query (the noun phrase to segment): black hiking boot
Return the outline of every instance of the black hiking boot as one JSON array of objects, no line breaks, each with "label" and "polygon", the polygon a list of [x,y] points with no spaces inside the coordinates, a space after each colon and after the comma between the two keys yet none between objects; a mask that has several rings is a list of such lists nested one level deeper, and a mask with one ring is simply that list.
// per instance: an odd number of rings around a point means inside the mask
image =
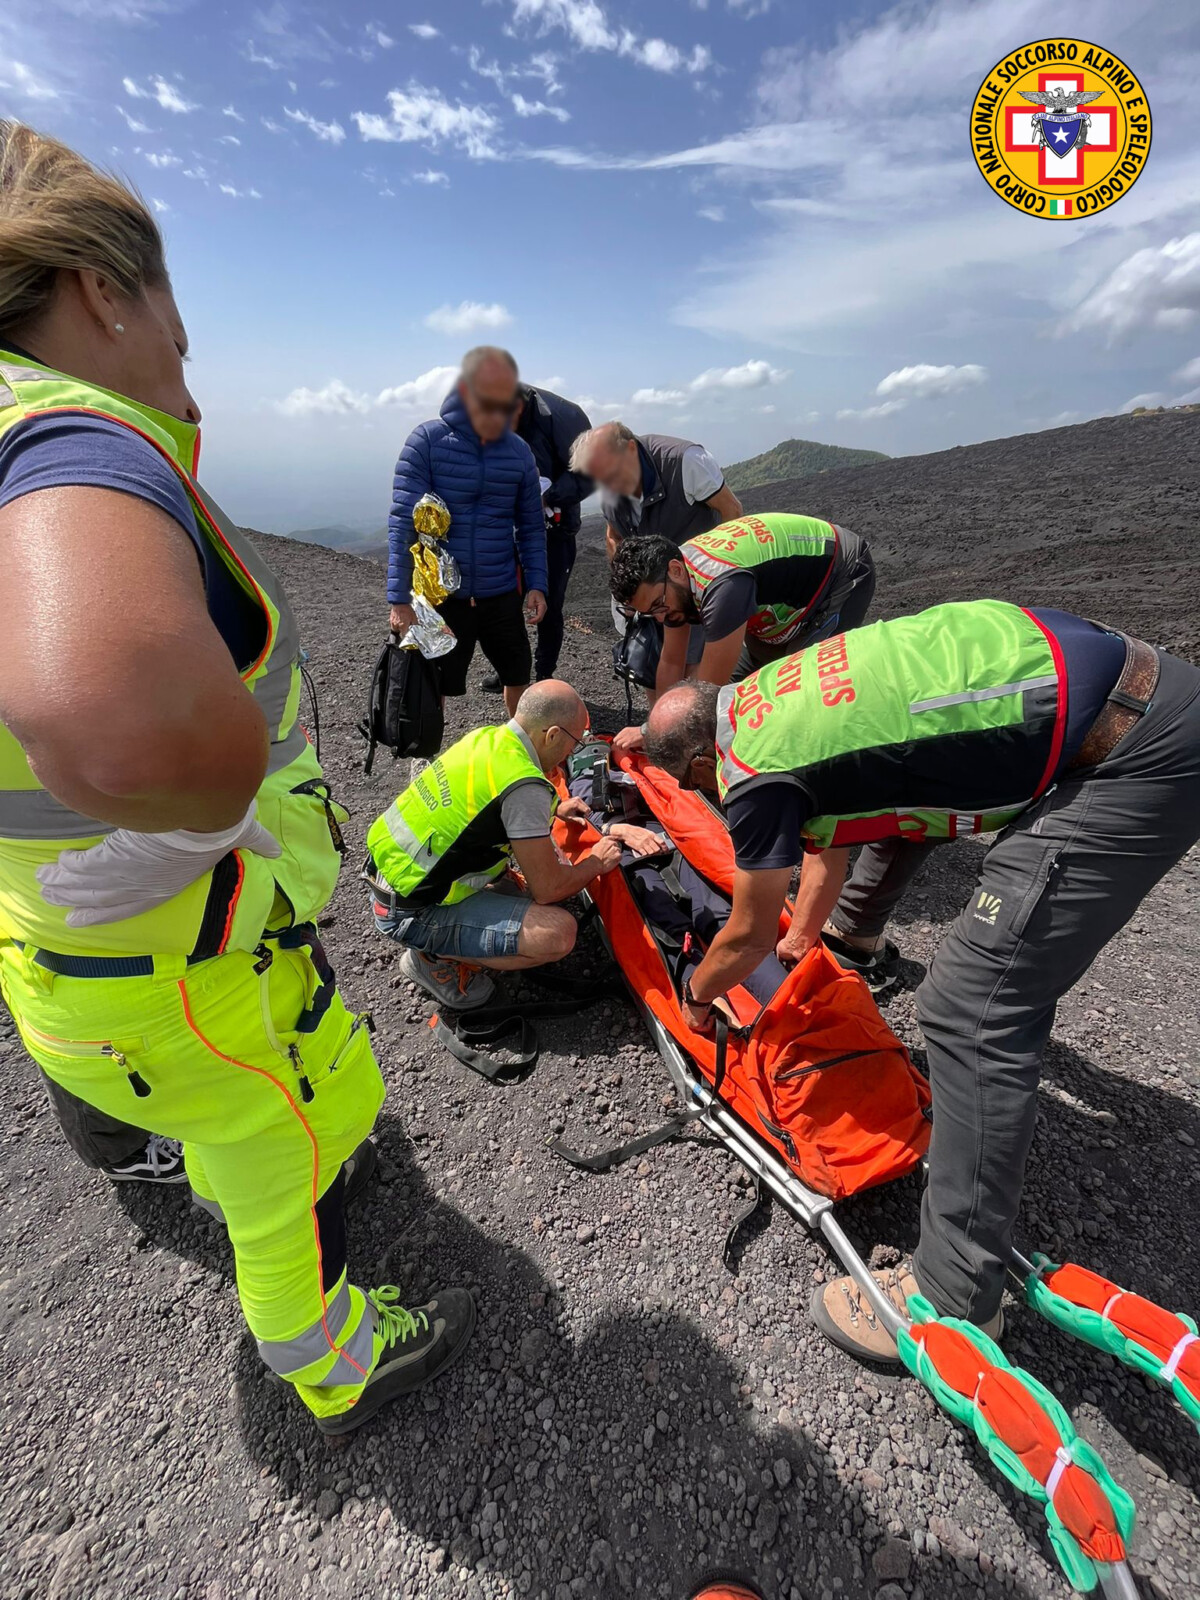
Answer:
[{"label": "black hiking boot", "polygon": [[878,951],[869,952],[825,930],[821,936],[823,942],[843,968],[856,973],[863,978],[874,995],[878,996],[893,986],[897,982],[900,954],[898,947],[889,939]]},{"label": "black hiking boot", "polygon": [[499,674],[493,670],[485,675],[481,681],[481,687],[485,692],[500,693],[503,687]]},{"label": "black hiking boot", "polygon": [[326,1436],[340,1436],[356,1430],[386,1405],[423,1387],[446,1371],[460,1357],[469,1342],[476,1322],[476,1306],[471,1292],[458,1288],[439,1292],[428,1304],[408,1310],[399,1305],[400,1289],[388,1284],[367,1293],[375,1314],[376,1360],[357,1402],[347,1411],[317,1420],[317,1428]]}]

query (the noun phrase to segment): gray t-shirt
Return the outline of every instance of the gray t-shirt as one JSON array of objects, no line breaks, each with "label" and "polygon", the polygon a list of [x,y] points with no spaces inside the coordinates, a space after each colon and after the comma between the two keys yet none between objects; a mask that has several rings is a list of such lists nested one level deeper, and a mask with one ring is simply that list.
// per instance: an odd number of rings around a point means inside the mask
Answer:
[{"label": "gray t-shirt", "polygon": [[[506,837],[511,841],[548,837],[551,832],[553,795],[547,784],[531,778],[516,785],[505,795],[501,805],[501,814]],[[514,719],[507,725],[521,740],[535,763],[538,759],[533,746],[526,733]]]}]

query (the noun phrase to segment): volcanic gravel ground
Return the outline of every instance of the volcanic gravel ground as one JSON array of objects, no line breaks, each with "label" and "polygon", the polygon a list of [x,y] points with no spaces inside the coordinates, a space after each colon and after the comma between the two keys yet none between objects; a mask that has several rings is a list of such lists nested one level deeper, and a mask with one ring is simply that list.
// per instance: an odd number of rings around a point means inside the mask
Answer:
[{"label": "volcanic gravel ground", "polygon": [[[0,1162],[2,1256],[0,1594],[7,1600],[265,1600],[269,1597],[680,1596],[711,1567],[752,1571],[772,1600],[1068,1595],[1035,1514],[912,1380],[864,1370],[826,1346],[807,1320],[809,1290],[832,1271],[827,1252],[782,1215],[745,1242],[736,1277],[720,1264],[724,1233],[749,1192],[734,1159],[695,1136],[600,1178],[573,1172],[545,1152],[548,1135],[596,1148],[654,1125],[672,1105],[666,1075],[627,1003],[612,1001],[540,1027],[545,1054],[524,1085],[494,1089],[446,1056],[425,1028],[426,1006],[397,976],[397,952],[374,934],[354,871],[366,828],[405,775],[385,757],[367,781],[353,731],[384,612],[379,568],[326,550],[265,540],[300,610],[321,699],[325,757],[336,788],[352,809],[351,855],[326,934],[350,1004],[373,1008],[389,1096],[377,1129],[382,1173],[350,1218],[351,1263],[359,1282],[397,1281],[412,1302],[442,1283],[469,1283],[479,1299],[479,1328],[463,1362],[425,1394],[382,1415],[339,1451],[325,1445],[289,1392],[265,1378],[237,1308],[227,1241],[182,1193],[112,1188],[69,1157],[6,1018],[0,1024],[9,1109]],[[824,477],[773,503],[827,512],[878,537],[885,556],[880,610],[982,591],[1076,606],[1167,642],[1195,643],[1196,569],[1185,542],[1196,522],[1195,420],[1147,418],[1035,437],[1042,450],[1021,469],[1015,442]],[[1200,862],[1175,869],[1062,1006],[1047,1059],[1020,1241],[1075,1258],[1175,1308],[1200,1300],[1196,991]],[[1185,1600],[1200,1593],[1200,1451],[1194,1431],[1163,1391],[1045,1326],[1011,1305],[1009,1351],[1055,1391],[1140,1504],[1134,1561],[1145,1593]],[[940,851],[900,917],[905,979],[886,1015],[920,1060],[912,989],[971,886],[980,846]],[[611,633],[584,558],[563,668],[586,691],[598,729],[620,725],[620,696],[607,671]],[[852,1237],[887,1261],[916,1240],[919,1186],[908,1180],[843,1207]],[[451,735],[501,712],[499,699],[475,692],[451,714]],[[1078,572],[1064,553],[1085,516],[1093,530]],[[600,974],[598,947],[585,937],[569,970]],[[1101,471],[1113,439],[1128,441],[1120,472]]]}]

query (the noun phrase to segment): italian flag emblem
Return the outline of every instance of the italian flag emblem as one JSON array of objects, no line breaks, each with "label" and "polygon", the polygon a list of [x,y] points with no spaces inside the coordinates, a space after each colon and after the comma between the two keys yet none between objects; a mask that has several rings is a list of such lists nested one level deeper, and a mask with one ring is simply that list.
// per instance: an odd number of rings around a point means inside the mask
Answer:
[{"label": "italian flag emblem", "polygon": [[1071,216],[1073,212],[1073,204],[1071,198],[1050,198],[1047,205],[1047,214],[1054,217]]}]

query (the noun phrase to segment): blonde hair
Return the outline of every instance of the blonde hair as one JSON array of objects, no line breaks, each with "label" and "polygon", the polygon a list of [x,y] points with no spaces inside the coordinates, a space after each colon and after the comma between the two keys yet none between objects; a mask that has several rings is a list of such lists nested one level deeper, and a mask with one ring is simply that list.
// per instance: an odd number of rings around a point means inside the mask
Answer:
[{"label": "blonde hair", "polygon": [[15,121],[0,118],[0,337],[37,322],[50,308],[59,271],[90,269],[106,277],[125,299],[139,299],[146,288],[169,282],[161,232],[140,196],[115,177],[101,171],[65,145]]}]

